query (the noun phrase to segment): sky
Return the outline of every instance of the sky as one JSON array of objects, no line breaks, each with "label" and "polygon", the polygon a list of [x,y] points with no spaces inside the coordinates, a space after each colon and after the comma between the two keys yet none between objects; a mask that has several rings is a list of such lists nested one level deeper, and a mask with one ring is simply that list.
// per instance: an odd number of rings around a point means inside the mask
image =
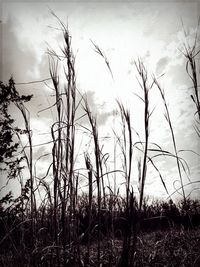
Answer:
[{"label": "sky", "polygon": [[[157,77],[162,76],[159,81],[164,90],[175,134],[178,150],[192,150],[196,152],[200,151],[200,142],[193,128],[195,108],[190,96],[192,93],[191,82],[186,73],[185,66],[186,62],[182,52],[184,39],[183,24],[187,35],[187,39],[192,43],[196,30],[200,13],[200,1],[108,1],[67,1],[53,2],[39,1],[35,2],[3,1],[1,5],[1,80],[6,82],[12,74],[21,93],[35,95],[27,107],[30,111],[34,147],[34,159],[37,163],[37,175],[43,176],[49,164],[48,156],[37,162],[37,158],[51,150],[49,145],[44,146],[38,145],[50,141],[50,127],[55,119],[54,109],[40,112],[53,103],[52,91],[49,87],[51,82],[26,84],[26,82],[43,80],[50,77],[49,73],[47,49],[52,47],[58,54],[63,44],[63,40],[58,21],[51,15],[51,9],[67,25],[72,36],[72,46],[76,58],[77,88],[82,94],[86,93],[92,111],[97,117],[100,135],[104,143],[104,150],[111,154],[113,150],[113,129],[120,132],[121,127],[119,114],[115,116],[117,107],[116,99],[120,101],[130,110],[132,127],[140,134],[140,139],[144,141],[144,130],[143,119],[144,107],[142,102],[136,95],[143,96],[137,80],[138,76],[133,62],[139,58],[145,63],[150,79],[153,74]],[[157,89],[153,88],[150,92],[149,100],[151,109],[155,108],[150,123],[150,142],[160,144],[163,149],[173,152],[172,142],[168,125],[164,117],[164,107]],[[160,157],[156,162],[163,176],[170,193],[180,186],[176,164],[175,160]],[[167,196],[158,175],[149,164],[145,190],[147,195],[166,198]],[[194,182],[199,181],[200,167],[200,157],[191,152],[180,152],[180,156],[186,160],[190,169],[190,181]],[[134,149],[134,158],[132,176],[132,184],[137,192],[137,161],[142,155]],[[79,132],[76,150],[83,156],[83,152],[89,150],[88,139],[84,140]],[[96,44],[101,48],[109,62],[113,76],[109,72],[104,60],[95,52],[92,42]],[[186,187],[188,195],[193,189],[193,197],[199,196],[199,182]],[[83,158],[77,159],[79,165],[83,164]],[[183,174],[185,185],[189,181],[187,177]],[[118,178],[119,185],[123,183],[122,178]],[[87,121],[83,119],[81,123],[86,125]],[[17,116],[16,120],[20,123],[21,119]],[[139,140],[135,134],[135,142]],[[12,189],[14,183],[9,183]],[[78,113],[83,114],[81,108]],[[12,109],[13,116],[16,110]],[[2,187],[4,182],[2,177]]]}]

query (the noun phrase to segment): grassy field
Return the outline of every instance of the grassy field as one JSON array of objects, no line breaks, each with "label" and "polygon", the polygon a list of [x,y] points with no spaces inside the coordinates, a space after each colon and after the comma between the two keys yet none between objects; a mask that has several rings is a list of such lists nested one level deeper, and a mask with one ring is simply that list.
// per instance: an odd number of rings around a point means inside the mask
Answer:
[{"label": "grassy field", "polygon": [[[186,231],[184,230],[175,230],[162,231],[156,231],[149,233],[140,234],[137,238],[137,248],[134,253],[132,265],[131,266],[159,266],[168,267],[177,266],[187,267],[192,266],[196,267],[200,266],[200,229]],[[118,239],[114,240],[111,239],[107,240],[102,240],[101,259],[100,266],[105,267],[119,266],[123,245],[123,241]],[[92,242],[90,250],[90,258],[87,257],[87,246],[83,245],[80,245],[80,259],[79,259],[69,261],[67,265],[60,265],[63,266],[69,266],[73,267],[77,266],[98,266],[97,257],[97,242]],[[22,255],[18,257],[12,252],[7,250],[6,254],[0,255],[0,263],[2,267],[26,266],[30,266],[30,255]],[[38,252],[38,258],[36,266],[57,266],[56,261],[53,257],[54,252],[46,251],[51,249],[47,247],[45,253],[45,250]],[[52,255],[47,255],[51,253]]]}]

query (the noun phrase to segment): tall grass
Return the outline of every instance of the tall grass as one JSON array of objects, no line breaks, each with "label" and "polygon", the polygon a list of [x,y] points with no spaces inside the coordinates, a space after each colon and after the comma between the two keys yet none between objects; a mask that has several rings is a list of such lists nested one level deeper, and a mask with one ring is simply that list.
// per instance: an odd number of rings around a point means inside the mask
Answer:
[{"label": "tall grass", "polygon": [[[30,114],[24,103],[23,98],[19,94],[15,87],[15,84],[13,80],[11,81],[13,81],[11,85],[11,94],[13,98],[15,106],[17,107],[21,114],[22,115],[25,129],[24,132],[27,136],[28,142],[25,146],[23,146],[19,133],[17,133],[17,136],[23,148],[22,151],[24,155],[28,169],[29,173],[29,177],[28,180],[30,183],[30,211],[31,231],[31,238],[30,243],[32,250],[36,241],[35,236],[36,238],[36,220],[35,222],[37,206],[36,205],[34,182],[33,169],[33,154],[32,137],[32,133],[30,123]],[[22,220],[24,217],[24,201],[23,197],[21,198],[22,202]],[[23,196],[23,182],[20,174],[20,178],[22,194]],[[21,227],[22,231],[22,242],[24,238],[24,232],[23,223]],[[34,260],[33,263],[34,265]]]},{"label": "tall grass", "polygon": [[182,194],[184,201],[186,201],[186,197],[184,187],[182,174],[181,170],[180,161],[177,148],[175,136],[171,120],[169,111],[165,97],[164,91],[161,89],[160,85],[156,79],[154,79],[154,81],[157,87],[158,88],[162,98],[164,106],[165,106],[165,110],[166,112],[165,117],[169,125],[170,130],[172,138],[172,139],[174,150],[176,161],[178,172],[180,180],[182,192]]},{"label": "tall grass", "polygon": [[[200,19],[199,17],[198,25],[196,31],[195,37],[192,45],[189,43],[191,43],[188,36],[187,35],[185,29],[184,32],[186,41],[183,44],[183,50],[181,51],[186,59],[186,71],[188,75],[191,80],[193,89],[193,95],[191,95],[192,100],[194,103],[196,108],[196,112],[195,115],[197,115],[199,120],[200,120],[200,108],[199,89],[199,85],[198,81],[199,75],[199,71],[198,56],[200,52],[199,43],[199,31]],[[197,126],[196,130],[198,135],[199,135],[199,130]],[[184,30],[184,25],[183,28]]]},{"label": "tall grass", "polygon": [[[78,176],[75,175],[74,170],[75,132],[75,115],[77,107],[76,106],[76,85],[75,66],[74,68],[75,60],[71,46],[71,37],[68,30],[63,23],[59,20],[62,28],[64,40],[64,46],[62,50],[65,61],[64,71],[65,73],[66,83],[63,90],[59,83],[59,77],[57,71],[58,65],[58,57],[54,60],[55,53],[49,51],[52,59],[50,63],[50,73],[55,91],[57,118],[57,122],[53,124],[51,129],[53,142],[52,156],[53,156],[54,206],[54,234],[57,259],[57,265],[60,266],[60,253],[58,236],[60,229],[58,223],[58,214],[61,213],[62,248],[63,252],[63,264],[66,265],[67,261],[68,249],[71,254],[71,245],[77,234],[75,230],[76,226],[75,218],[76,214],[76,202],[77,196],[76,187]],[[66,224],[69,224],[69,233],[66,232]],[[66,218],[67,209],[68,207],[69,216]],[[74,257],[73,252],[70,256]],[[59,213],[60,206],[61,204],[61,210]],[[70,248],[66,248],[68,244]]]},{"label": "tall grass", "polygon": [[[92,116],[87,100],[85,103],[85,110],[88,116],[89,121],[91,126],[94,144],[94,145],[95,165],[96,169],[95,175],[97,187],[97,204],[98,224],[98,231],[97,240],[98,244],[97,261],[99,267],[100,265],[100,254],[101,246],[100,248],[101,242],[100,233],[101,217],[100,212],[101,214],[101,203],[102,193],[101,178],[103,181],[102,170],[102,165],[101,154],[99,144],[98,132],[96,123],[96,119]],[[91,194],[90,191],[89,194]]]},{"label": "tall grass", "polygon": [[[199,39],[199,29],[200,19],[199,17],[198,25],[196,31],[195,37],[193,42],[192,45],[187,35],[185,29],[184,31],[185,37],[185,41],[183,45],[182,53],[186,59],[186,70],[187,74],[191,80],[193,93],[190,95],[193,102],[196,110],[194,116],[195,123],[194,126],[195,131],[198,137],[200,137],[200,110],[199,89],[199,75],[200,71],[199,66],[199,57],[200,49],[199,44],[200,46]],[[191,151],[195,153],[197,152]],[[191,184],[191,183],[192,182],[188,183]],[[184,30],[184,25],[183,28]]]}]

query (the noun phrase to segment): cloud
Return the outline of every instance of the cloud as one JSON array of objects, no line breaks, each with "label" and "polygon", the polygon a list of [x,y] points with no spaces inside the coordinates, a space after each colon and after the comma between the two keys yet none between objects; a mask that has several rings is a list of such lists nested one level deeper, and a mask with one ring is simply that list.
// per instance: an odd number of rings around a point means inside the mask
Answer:
[{"label": "cloud", "polygon": [[[113,112],[114,111],[105,111],[105,108],[106,104],[104,103],[99,104],[96,99],[94,91],[86,91],[88,92],[83,95],[84,98],[88,103],[93,116],[96,117],[98,126],[104,125],[109,117],[112,116]],[[79,118],[83,115],[84,115],[84,112],[82,106],[84,107],[85,104],[83,99],[82,99],[81,104],[77,110],[76,117]],[[89,125],[89,121],[86,114],[79,122],[79,123]],[[78,96],[77,103],[81,100],[81,96],[79,94]]]},{"label": "cloud", "polygon": [[[16,83],[27,82],[38,80],[42,80],[50,77],[49,72],[48,57],[44,50],[42,55],[40,50],[38,52],[39,47],[30,45],[32,41],[30,38],[22,39],[20,32],[23,31],[23,27],[15,16],[14,20],[10,15],[7,20],[2,23],[2,30],[3,40],[2,45],[3,55],[1,64],[2,66],[2,73],[0,80],[7,82],[12,74]],[[55,101],[54,97],[50,96],[55,93],[42,83],[18,85],[17,88],[21,94],[33,94],[33,98],[27,106],[33,118],[44,121],[47,120],[49,124],[49,118],[54,119],[52,116],[53,109],[47,109],[46,111],[38,113],[38,111],[45,109],[52,105]],[[93,113],[97,115],[99,125],[104,124],[110,112],[104,112],[102,107],[96,102],[96,97],[94,92],[88,90],[87,95],[87,99]],[[77,111],[77,118],[82,116],[84,114],[81,104]],[[87,123],[86,116],[80,121],[83,123]],[[81,96],[77,93],[77,104],[80,100]],[[51,80],[46,84],[52,88]]]},{"label": "cloud", "polygon": [[0,79],[5,82],[9,79],[12,74],[16,81],[22,81],[31,79],[37,65],[37,59],[35,51],[30,47],[26,40],[23,40],[23,44],[20,40],[16,34],[16,28],[18,28],[17,31],[20,32],[21,26],[17,20],[14,21],[10,16],[7,21],[2,22],[2,49],[3,53],[1,61],[1,67],[2,71]]},{"label": "cloud", "polygon": [[157,62],[156,69],[156,74],[158,74],[158,75],[163,73],[165,71],[166,67],[170,60],[168,57],[164,57],[162,58]]}]

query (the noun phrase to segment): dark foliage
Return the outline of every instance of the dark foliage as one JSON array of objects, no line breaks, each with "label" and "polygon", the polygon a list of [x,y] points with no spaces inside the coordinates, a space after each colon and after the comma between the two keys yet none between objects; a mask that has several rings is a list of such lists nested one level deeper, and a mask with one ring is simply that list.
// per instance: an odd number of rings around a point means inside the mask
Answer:
[{"label": "dark foliage", "polygon": [[23,156],[17,156],[16,152],[18,151],[19,147],[19,140],[16,141],[16,134],[21,134],[27,132],[14,126],[14,120],[9,112],[9,109],[12,104],[16,105],[18,103],[23,103],[29,101],[32,97],[32,95],[24,96],[25,95],[20,96],[15,87],[15,83],[13,78],[11,77],[8,84],[4,84],[4,83],[0,81],[0,165],[1,163],[0,171],[7,171],[8,178],[12,178],[17,177],[18,173],[20,172],[22,168],[20,164],[23,159]]}]

